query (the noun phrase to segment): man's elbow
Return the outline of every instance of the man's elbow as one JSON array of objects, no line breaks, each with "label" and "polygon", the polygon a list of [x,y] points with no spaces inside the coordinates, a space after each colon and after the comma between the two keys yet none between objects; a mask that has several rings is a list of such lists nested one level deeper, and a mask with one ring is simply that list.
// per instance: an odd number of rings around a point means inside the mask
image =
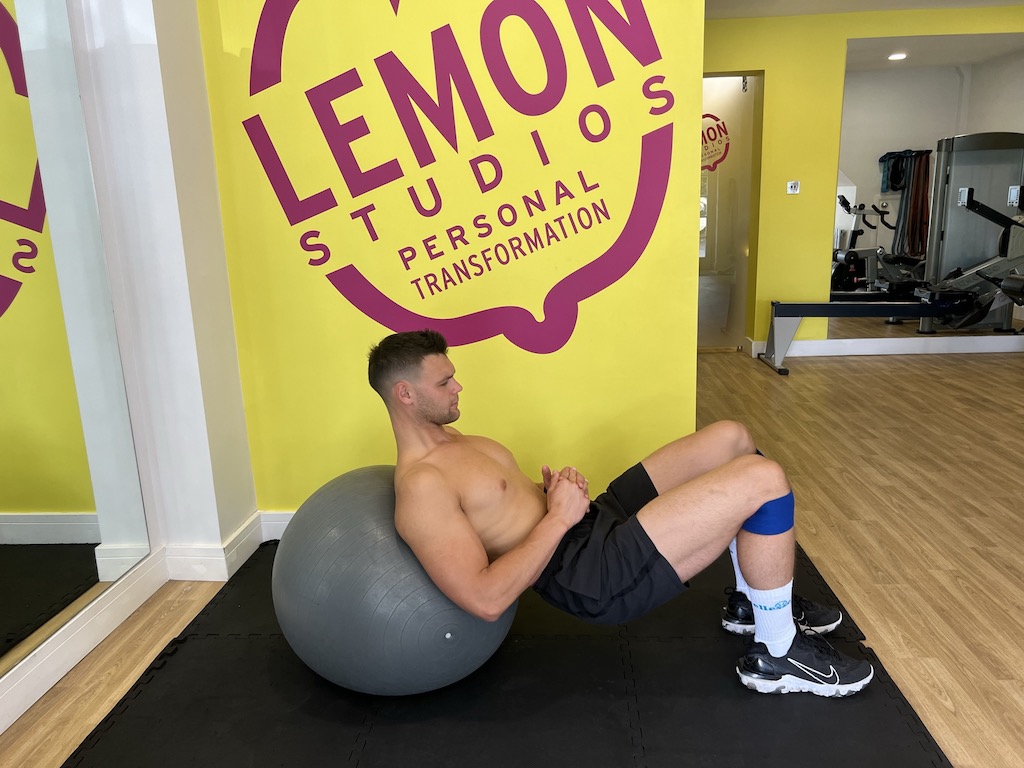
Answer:
[{"label": "man's elbow", "polygon": [[496,610],[491,610],[477,615],[486,622],[492,623],[498,621],[504,614],[507,607],[506,609]]},{"label": "man's elbow", "polygon": [[479,600],[470,605],[463,606],[465,610],[472,615],[484,621],[492,623],[500,619],[505,613],[509,606],[500,602],[491,600]]}]

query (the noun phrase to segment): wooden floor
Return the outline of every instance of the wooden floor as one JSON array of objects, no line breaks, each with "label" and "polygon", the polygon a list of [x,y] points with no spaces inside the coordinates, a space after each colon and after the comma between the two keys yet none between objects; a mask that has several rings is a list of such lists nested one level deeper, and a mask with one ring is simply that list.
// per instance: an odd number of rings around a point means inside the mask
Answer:
[{"label": "wooden floor", "polygon": [[[976,355],[794,359],[787,378],[741,353],[700,355],[698,359],[698,425],[732,417],[750,424],[763,451],[786,466],[798,498],[798,539],[867,636],[867,640],[955,766],[962,768],[1024,767],[1024,477],[1019,427],[1024,421],[1024,355]],[[213,596],[218,584],[169,583],[0,738],[0,766],[60,766],[163,648]]]},{"label": "wooden floor", "polygon": [[212,598],[222,585],[214,582],[168,582],[149,600],[57,684],[24,715],[0,736],[0,766],[24,768],[59,768],[138,679],[169,642],[181,632]]},{"label": "wooden floor", "polygon": [[954,765],[963,768],[1024,766],[1024,456],[1020,428],[1024,423],[1024,354],[793,359],[788,378],[741,354],[700,355],[698,369],[698,425],[734,417],[753,427],[761,450],[787,467],[797,497],[799,541],[867,636],[866,645],[872,647]]}]

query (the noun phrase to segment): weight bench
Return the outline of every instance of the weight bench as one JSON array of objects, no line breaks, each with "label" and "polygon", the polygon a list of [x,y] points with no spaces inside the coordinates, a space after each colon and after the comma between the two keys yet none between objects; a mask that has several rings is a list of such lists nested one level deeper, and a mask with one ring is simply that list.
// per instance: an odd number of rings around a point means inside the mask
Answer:
[{"label": "weight bench", "polygon": [[949,308],[917,301],[889,301],[788,302],[772,301],[772,314],[766,350],[757,357],[782,375],[789,375],[789,370],[783,366],[783,361],[793,341],[801,321],[805,317],[891,317],[912,318],[949,316]]}]

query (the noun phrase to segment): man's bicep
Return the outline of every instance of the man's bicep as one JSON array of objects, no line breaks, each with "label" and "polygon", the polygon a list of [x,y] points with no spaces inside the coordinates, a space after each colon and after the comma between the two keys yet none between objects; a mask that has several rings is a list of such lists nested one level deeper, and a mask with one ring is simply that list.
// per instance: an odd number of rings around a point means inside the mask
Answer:
[{"label": "man's bicep", "polygon": [[486,552],[479,537],[468,521],[459,503],[457,495],[440,479],[428,477],[414,478],[399,488],[396,501],[396,527],[432,580],[449,598],[464,608],[472,604],[476,580],[489,564]]}]

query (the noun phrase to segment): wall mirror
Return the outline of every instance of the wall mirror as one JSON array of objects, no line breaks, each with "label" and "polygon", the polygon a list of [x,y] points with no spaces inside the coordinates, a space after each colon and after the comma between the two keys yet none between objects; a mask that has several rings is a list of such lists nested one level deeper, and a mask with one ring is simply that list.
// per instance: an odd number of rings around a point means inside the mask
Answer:
[{"label": "wall mirror", "polygon": [[[855,244],[869,262],[842,266],[834,264],[833,289],[856,290],[885,270],[871,252],[874,246],[883,247],[888,255],[905,249],[907,255],[923,255],[920,230],[915,245],[913,212],[921,202],[930,219],[939,214],[932,200],[937,143],[946,137],[1001,132],[1024,134],[1024,103],[1012,97],[1024,59],[1024,34],[984,34],[853,39],[848,41],[837,198],[834,250],[848,250],[853,233],[861,231]],[[920,325],[915,319],[896,324],[877,318],[832,318],[829,322],[829,339],[911,337],[917,335]],[[938,334],[977,336],[992,335],[995,320],[955,329],[933,322]],[[907,150],[916,151],[911,160],[896,158],[899,181],[892,183],[882,177],[896,166],[881,158]],[[887,265],[891,271],[928,274],[927,263]],[[1006,322],[1016,329],[1024,327],[1020,311],[1006,305]],[[982,221],[995,256],[1000,228]],[[1007,206],[1006,194],[988,203],[1009,216],[1021,213]],[[899,230],[901,204],[905,211],[909,231]],[[849,202],[852,213],[844,209],[840,194]],[[927,242],[927,221],[921,225]],[[890,60],[890,56],[903,54],[904,58]],[[913,190],[915,177],[921,189]],[[840,287],[837,278],[848,282]]]},{"label": "wall mirror", "polygon": [[150,551],[115,328],[111,298],[65,4],[60,0],[0,0],[0,360],[0,477],[0,638],[0,674],[5,674]]}]

